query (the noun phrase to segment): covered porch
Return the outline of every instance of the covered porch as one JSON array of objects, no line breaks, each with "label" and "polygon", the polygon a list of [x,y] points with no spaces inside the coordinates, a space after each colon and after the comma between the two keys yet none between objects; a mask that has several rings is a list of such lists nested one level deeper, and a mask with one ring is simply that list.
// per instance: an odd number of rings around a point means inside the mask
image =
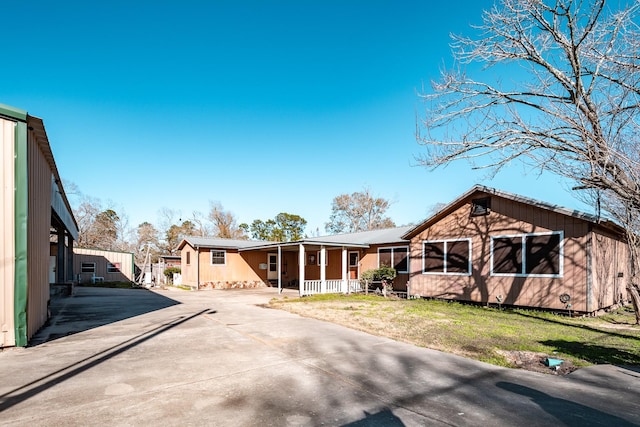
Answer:
[{"label": "covered porch", "polygon": [[360,282],[360,261],[364,250],[370,246],[363,244],[351,244],[347,245],[306,240],[304,241],[269,244],[259,248],[254,247],[246,250],[259,250],[269,253],[266,267],[267,273],[267,280],[277,286],[280,294],[285,286],[289,288],[296,286],[300,296],[331,293],[345,293],[360,292],[364,290]]}]

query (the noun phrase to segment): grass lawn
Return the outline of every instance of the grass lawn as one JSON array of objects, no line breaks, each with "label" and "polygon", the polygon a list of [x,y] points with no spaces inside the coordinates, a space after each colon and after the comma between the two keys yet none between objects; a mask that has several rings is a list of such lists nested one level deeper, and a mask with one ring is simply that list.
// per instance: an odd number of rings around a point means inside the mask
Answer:
[{"label": "grass lawn", "polygon": [[513,310],[504,310],[444,301],[387,299],[377,296],[351,295],[318,295],[296,299],[275,299],[269,303],[271,307],[282,309],[308,317],[329,321],[370,333],[503,366],[524,368],[544,372],[550,370],[540,362],[547,357],[564,359],[563,368],[566,373],[578,367],[593,364],[640,365],[640,326],[633,325],[635,318],[631,309],[621,309],[605,316],[594,318],[578,317],[574,318],[550,313],[517,309]]}]

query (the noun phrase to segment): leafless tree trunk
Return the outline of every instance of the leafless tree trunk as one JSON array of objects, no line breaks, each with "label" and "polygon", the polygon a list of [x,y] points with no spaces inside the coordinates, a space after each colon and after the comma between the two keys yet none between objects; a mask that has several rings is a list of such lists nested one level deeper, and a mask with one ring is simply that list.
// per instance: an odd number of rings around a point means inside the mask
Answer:
[{"label": "leafless tree trunk", "polygon": [[[433,83],[432,91],[422,94],[427,110],[424,120],[417,125],[417,139],[426,147],[426,154],[419,159],[425,166],[435,167],[466,158],[477,168],[486,168],[495,173],[516,158],[533,167],[553,172],[576,182],[576,188],[598,190],[625,204],[636,218],[640,212],[640,120],[640,34],[638,26],[639,0],[629,0],[624,8],[614,11],[605,6],[605,0],[503,0],[483,15],[483,24],[475,28],[480,34],[477,39],[453,36],[453,54],[456,64],[451,70],[444,70],[439,81]],[[629,282],[629,291],[640,320],[638,289],[639,272],[635,270]],[[635,242],[636,231],[630,223],[621,223]],[[471,78],[471,71],[483,78]]]}]

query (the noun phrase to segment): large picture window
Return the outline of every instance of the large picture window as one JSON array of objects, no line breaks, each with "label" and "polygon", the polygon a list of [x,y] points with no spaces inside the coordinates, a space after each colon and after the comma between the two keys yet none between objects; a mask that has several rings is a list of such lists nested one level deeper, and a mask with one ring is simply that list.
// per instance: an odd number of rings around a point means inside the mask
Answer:
[{"label": "large picture window", "polygon": [[491,238],[491,260],[492,274],[500,275],[554,277],[563,275],[562,246],[563,232],[551,232],[506,236],[497,236]]},{"label": "large picture window", "polygon": [[211,264],[214,265],[225,265],[226,263],[226,251],[222,250],[211,250]]},{"label": "large picture window", "polygon": [[423,273],[440,274],[452,274],[467,275],[471,274],[471,239],[461,239],[459,240],[427,241],[423,242]]},{"label": "large picture window", "polygon": [[392,247],[388,248],[380,248],[378,251],[378,267],[393,267],[397,273],[408,273],[408,247]]}]

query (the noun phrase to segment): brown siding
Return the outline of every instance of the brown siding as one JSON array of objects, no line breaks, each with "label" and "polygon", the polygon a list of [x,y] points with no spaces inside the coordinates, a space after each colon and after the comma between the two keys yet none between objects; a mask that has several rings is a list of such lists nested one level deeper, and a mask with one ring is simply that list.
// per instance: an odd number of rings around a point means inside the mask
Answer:
[{"label": "brown siding", "polygon": [[28,222],[27,226],[28,264],[28,294],[27,337],[29,338],[46,322],[48,314],[48,303],[50,295],[49,284],[49,258],[50,246],[49,237],[51,221],[51,199],[52,171],[31,130],[27,138],[28,160]]},{"label": "brown siding", "polygon": [[592,233],[592,251],[593,255],[592,272],[592,292],[591,299],[592,305],[588,311],[594,311],[611,306],[627,299],[627,293],[625,283],[630,274],[629,267],[629,257],[627,245],[614,236],[601,230],[597,230]]},{"label": "brown siding", "polygon": [[[486,216],[470,216],[471,205],[469,201],[440,221],[431,226],[411,240],[411,292],[418,295],[496,304],[500,295],[504,304],[562,309],[566,306],[558,299],[563,292],[571,295],[574,310],[587,311],[587,275],[586,250],[588,227],[585,221],[518,202],[493,196],[491,200],[491,213]],[[491,275],[491,236],[546,232],[563,230],[564,272],[561,278],[496,276]],[[465,239],[470,237],[472,244],[472,275],[466,276],[422,273],[422,241],[430,240]]]},{"label": "brown siding", "polygon": [[0,347],[15,346],[14,301],[14,268],[15,249],[14,192],[14,147],[15,123],[11,121],[0,119],[0,216],[0,227],[2,227],[2,237],[0,241]]},{"label": "brown siding", "polygon": [[[186,244],[181,251],[181,265],[182,285],[188,286],[195,287],[197,283],[197,269],[196,252],[194,248],[187,244]],[[189,259],[189,263],[187,263],[187,256]]]}]

